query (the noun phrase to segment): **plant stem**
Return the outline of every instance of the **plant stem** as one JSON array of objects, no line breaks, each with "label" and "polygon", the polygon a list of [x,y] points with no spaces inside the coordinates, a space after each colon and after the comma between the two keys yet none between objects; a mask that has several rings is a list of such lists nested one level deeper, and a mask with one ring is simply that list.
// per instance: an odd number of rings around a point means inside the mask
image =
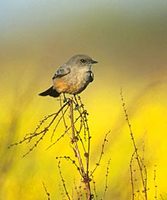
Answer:
[{"label": "plant stem", "polygon": [[74,145],[73,149],[74,149],[75,156],[77,157],[81,172],[81,175],[83,179],[83,181],[85,185],[86,194],[86,198],[87,200],[91,200],[91,194],[90,179],[88,174],[87,173],[88,169],[87,168],[85,173],[85,171],[81,155],[80,150],[78,146],[78,138],[75,131],[74,119],[74,115],[73,100],[70,100],[70,118],[71,122],[72,138],[72,144]]}]

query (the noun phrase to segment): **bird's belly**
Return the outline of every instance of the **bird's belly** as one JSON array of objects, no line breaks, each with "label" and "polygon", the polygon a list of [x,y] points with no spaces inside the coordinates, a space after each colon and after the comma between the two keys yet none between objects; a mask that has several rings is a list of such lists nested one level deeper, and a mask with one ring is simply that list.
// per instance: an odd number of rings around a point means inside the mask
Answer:
[{"label": "bird's belly", "polygon": [[88,80],[87,75],[88,74],[83,74],[85,75],[76,76],[72,76],[71,78],[71,76],[59,78],[54,80],[54,88],[60,93],[62,93],[77,94],[81,92],[86,88],[90,81]]},{"label": "bird's belly", "polygon": [[54,80],[54,84],[53,84],[55,89],[60,93],[68,91],[70,87],[69,83],[62,78],[58,78]]}]

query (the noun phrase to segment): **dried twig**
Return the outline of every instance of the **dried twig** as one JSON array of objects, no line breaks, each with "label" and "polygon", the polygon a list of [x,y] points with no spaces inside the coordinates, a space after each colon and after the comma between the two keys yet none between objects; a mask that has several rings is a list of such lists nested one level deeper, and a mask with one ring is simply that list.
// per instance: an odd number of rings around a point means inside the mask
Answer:
[{"label": "dried twig", "polygon": [[145,198],[145,200],[149,199],[148,198],[147,193],[147,170],[140,157],[134,136],[132,129],[132,128],[129,118],[126,106],[124,99],[122,90],[121,89],[120,93],[122,104],[123,109],[125,116],[125,118],[127,122],[131,138],[134,149],[135,154],[136,158],[140,173],[140,175],[142,183],[143,191]]},{"label": "dried twig", "polygon": [[96,187],[96,183],[93,176],[92,177],[93,187],[94,195],[94,199],[97,200],[98,198]]},{"label": "dried twig", "polygon": [[95,167],[94,168],[91,172],[90,176],[92,176],[96,170],[99,166],[103,155],[104,155],[104,151],[105,145],[108,141],[107,138],[110,132],[110,131],[106,133],[103,141],[101,150],[100,155],[98,162],[97,162]]},{"label": "dried twig", "polygon": [[66,186],[65,181],[63,177],[60,164],[60,160],[59,159],[58,165],[59,175],[60,175],[63,186],[66,196],[68,199],[69,200],[71,200],[71,198],[69,194]]},{"label": "dried twig", "polygon": [[[32,151],[38,146],[39,142],[41,142],[44,137],[49,130],[52,125],[62,110],[67,106],[69,106],[69,102],[66,102],[59,110],[57,113],[52,113],[54,114],[49,115],[43,119],[37,127],[34,132],[27,135],[21,140],[18,142],[12,144],[8,147],[11,148],[13,146],[15,146],[23,143],[27,141],[29,142],[27,143],[30,143],[32,139],[37,138],[35,137],[40,136],[34,144],[23,156],[24,157],[30,153]],[[53,117],[50,123],[44,128],[39,132],[37,132],[40,128],[44,122],[50,118]]]},{"label": "dried twig", "polygon": [[158,198],[158,188],[156,178],[157,180],[157,168],[156,170],[157,166],[155,164],[154,169],[154,199],[157,200]]},{"label": "dried twig", "polygon": [[[62,109],[62,114],[57,123],[55,126],[55,128],[53,130],[51,137],[51,142],[53,138],[56,130],[59,124],[62,120],[63,118],[63,121],[65,121],[64,117],[69,108],[69,106],[68,105],[64,112]],[[67,129],[67,125],[65,125],[66,130]],[[65,123],[66,122],[64,122],[64,123]]]},{"label": "dried twig", "polygon": [[[56,138],[58,139],[46,148],[48,149],[50,148],[57,143],[59,140],[60,142],[60,138],[61,140],[68,132],[72,127],[71,124],[68,128],[68,125],[66,129],[63,133],[64,134],[61,134],[59,138]],[[74,124],[76,124],[81,117],[82,116],[79,116],[75,119]]]},{"label": "dried twig", "polygon": [[81,170],[82,176],[83,177],[85,176],[85,172],[83,163],[80,151],[78,145],[78,138],[75,131],[74,120],[74,115],[73,110],[74,112],[73,107],[73,101],[71,101],[70,104],[70,115],[71,125],[72,137],[71,141],[74,146],[73,149],[78,160],[79,165]]},{"label": "dried twig", "polygon": [[47,196],[47,200],[51,200],[50,194],[47,190],[46,186],[45,185],[43,181],[43,186],[46,194]]},{"label": "dried twig", "polygon": [[110,165],[111,160],[110,158],[107,164],[107,168],[105,178],[105,184],[103,196],[103,200],[105,199],[105,196],[108,189],[108,180]]},{"label": "dried twig", "polygon": [[78,172],[79,170],[80,175],[82,175],[81,172],[80,168],[76,163],[76,161],[69,156],[57,156],[56,159],[64,159],[71,162],[76,168]]},{"label": "dried twig", "polygon": [[[94,194],[90,193],[92,189],[90,184],[92,179],[89,177],[93,177],[93,173],[95,172],[97,168],[100,164],[104,151],[105,144],[107,141],[107,137],[109,132],[106,134],[103,142],[101,151],[99,159],[91,173],[90,172],[90,162],[91,140],[91,136],[88,121],[88,113],[84,106],[80,97],[74,95],[74,97],[68,98],[62,105],[62,101],[60,97],[60,108],[57,112],[47,116],[43,119],[36,128],[33,133],[25,135],[23,139],[9,146],[10,147],[24,143],[29,143],[34,142],[27,152],[27,153],[22,156],[25,156],[35,149],[41,141],[42,141],[49,131],[49,130],[53,130],[51,136],[51,143],[47,149],[51,148],[54,145],[68,133],[68,136],[70,136],[71,142],[71,146],[74,152],[75,158],[73,159],[69,156],[57,156],[56,159],[58,159],[58,168],[66,198],[69,200],[71,200],[75,197],[74,193],[70,196],[64,179],[62,173],[61,169],[60,160],[64,159],[72,163],[72,164],[77,170],[82,181],[83,186],[80,185],[77,189],[76,185],[74,191],[76,191],[78,200],[83,199],[83,194],[87,195],[86,196],[86,200],[91,200],[98,197],[97,195],[95,181],[93,181],[93,186]],[[65,129],[62,134],[56,139],[52,142],[56,131],[59,126],[63,121]],[[105,187],[104,196],[108,188],[107,182],[108,180],[109,167],[107,167]],[[48,200],[50,200],[50,195],[43,182],[43,184]],[[69,118],[69,120],[66,119]]]},{"label": "dried twig", "polygon": [[130,178],[131,182],[132,194],[132,200],[136,199],[135,198],[134,184],[134,180],[133,171],[133,162],[135,154],[135,152],[134,152],[131,157],[130,164]]}]

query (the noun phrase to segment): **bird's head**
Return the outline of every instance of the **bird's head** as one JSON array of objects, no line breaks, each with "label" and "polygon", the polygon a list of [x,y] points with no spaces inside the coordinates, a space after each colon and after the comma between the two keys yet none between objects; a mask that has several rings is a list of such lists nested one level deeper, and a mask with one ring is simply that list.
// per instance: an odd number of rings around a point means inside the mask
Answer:
[{"label": "bird's head", "polygon": [[67,63],[68,64],[72,66],[84,67],[88,66],[92,66],[94,64],[98,63],[98,62],[94,60],[90,57],[86,55],[76,55],[72,57],[71,57]]}]

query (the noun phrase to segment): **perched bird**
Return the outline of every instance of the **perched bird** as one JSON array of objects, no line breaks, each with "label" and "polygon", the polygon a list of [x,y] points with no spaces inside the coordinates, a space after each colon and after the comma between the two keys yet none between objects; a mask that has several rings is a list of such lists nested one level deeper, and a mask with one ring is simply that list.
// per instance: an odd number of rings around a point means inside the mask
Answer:
[{"label": "perched bird", "polygon": [[86,88],[89,83],[93,81],[94,77],[94,75],[91,69],[93,63],[94,64],[98,62],[94,60],[93,59],[86,55],[76,55],[72,57],[67,61],[67,62],[58,68],[55,74],[52,79],[53,80],[53,84],[50,88],[43,92],[38,95],[42,96],[46,96],[48,95],[53,97],[57,97],[62,93],[66,93],[75,95],[80,93]]}]

